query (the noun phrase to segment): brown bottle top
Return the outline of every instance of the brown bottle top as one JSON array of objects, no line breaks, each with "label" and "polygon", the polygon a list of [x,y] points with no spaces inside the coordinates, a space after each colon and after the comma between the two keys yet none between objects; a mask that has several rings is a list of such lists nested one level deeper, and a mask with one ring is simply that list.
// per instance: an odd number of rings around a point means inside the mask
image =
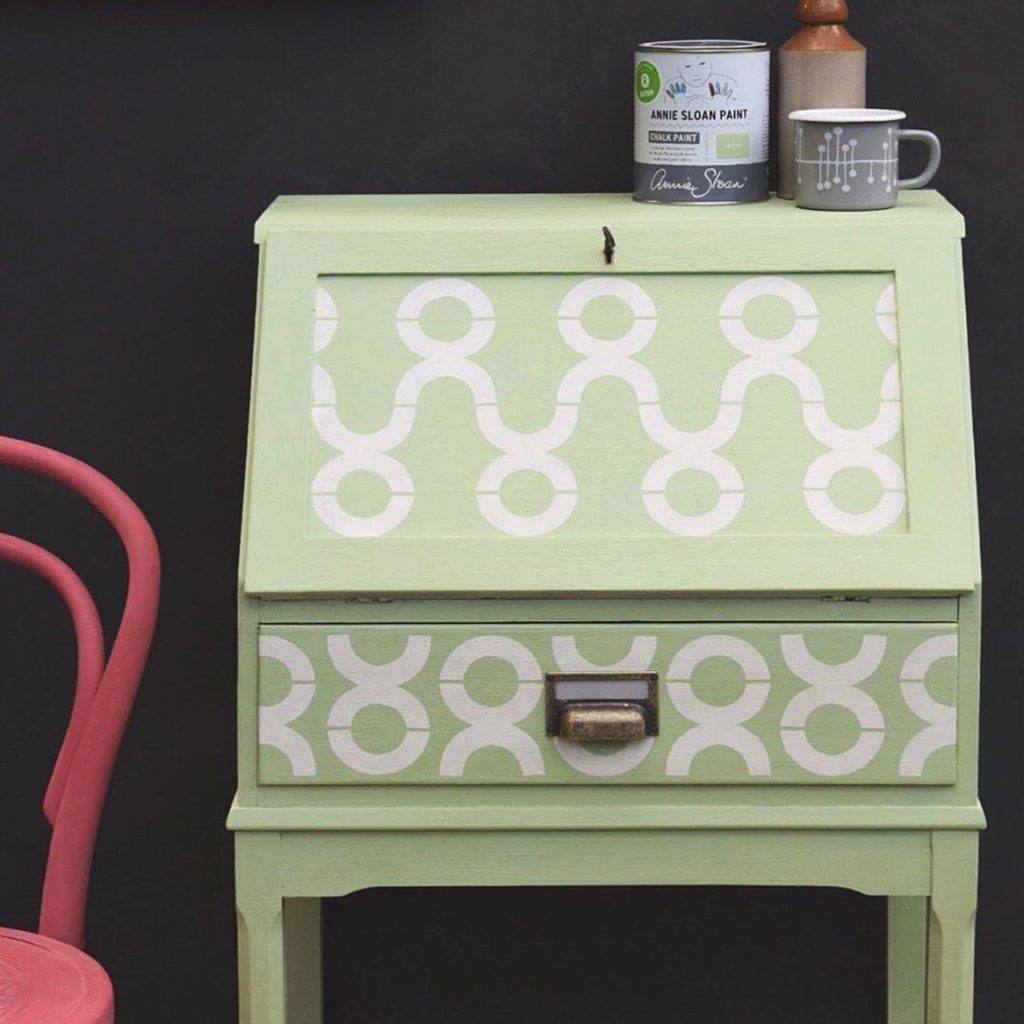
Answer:
[{"label": "brown bottle top", "polygon": [[848,16],[848,9],[845,0],[799,0],[797,7],[797,16],[802,25],[801,29],[780,48],[785,51],[862,51],[865,47],[851,36],[844,26]]}]

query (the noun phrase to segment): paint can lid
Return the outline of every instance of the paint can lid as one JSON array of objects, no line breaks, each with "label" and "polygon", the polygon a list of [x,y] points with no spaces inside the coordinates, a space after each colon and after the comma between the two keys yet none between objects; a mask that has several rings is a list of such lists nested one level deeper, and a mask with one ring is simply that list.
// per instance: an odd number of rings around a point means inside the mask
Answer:
[{"label": "paint can lid", "polygon": [[766,42],[746,40],[716,39],[685,39],[683,40],[668,40],[648,42],[639,44],[637,50],[645,52],[692,53],[722,53],[767,50],[768,46]]}]

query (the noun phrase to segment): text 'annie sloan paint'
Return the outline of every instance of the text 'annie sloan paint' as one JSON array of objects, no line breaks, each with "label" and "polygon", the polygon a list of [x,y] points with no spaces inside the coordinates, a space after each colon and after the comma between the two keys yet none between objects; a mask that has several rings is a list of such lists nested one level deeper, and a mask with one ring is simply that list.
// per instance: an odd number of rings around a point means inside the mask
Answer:
[{"label": "text 'annie sloan paint'", "polygon": [[635,95],[634,198],[643,201],[686,203],[740,203],[767,199],[770,113],[769,90],[770,53],[765,43],[736,40],[676,40],[641,44],[635,56]]}]

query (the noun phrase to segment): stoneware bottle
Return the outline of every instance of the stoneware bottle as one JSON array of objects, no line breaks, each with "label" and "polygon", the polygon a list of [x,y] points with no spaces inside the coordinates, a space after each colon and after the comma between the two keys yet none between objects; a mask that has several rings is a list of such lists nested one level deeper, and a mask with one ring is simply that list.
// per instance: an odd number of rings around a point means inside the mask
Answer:
[{"label": "stoneware bottle", "polygon": [[858,108],[866,106],[866,49],[844,28],[849,14],[845,0],[799,0],[796,14],[802,25],[799,31],[780,48],[777,132],[777,192],[782,199],[794,198],[794,126],[788,115],[794,110],[829,107]]}]

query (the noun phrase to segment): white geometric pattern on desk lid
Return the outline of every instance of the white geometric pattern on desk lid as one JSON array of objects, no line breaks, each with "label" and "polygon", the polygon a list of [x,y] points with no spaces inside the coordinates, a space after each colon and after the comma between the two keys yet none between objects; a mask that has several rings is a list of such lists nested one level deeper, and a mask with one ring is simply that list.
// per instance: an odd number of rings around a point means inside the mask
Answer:
[{"label": "white geometric pattern on desk lid", "polygon": [[[648,293],[636,283],[620,277],[593,277],[571,287],[558,308],[557,325],[563,340],[584,358],[567,372],[558,388],[556,406],[549,426],[530,433],[514,432],[501,420],[493,378],[473,358],[492,338],[496,321],[491,301],[479,286],[458,278],[434,278],[418,284],[402,299],[394,323],[404,346],[422,359],[405,373],[395,391],[391,419],[383,429],[368,433],[351,432],[339,420],[334,382],[322,365],[313,364],[313,421],[320,440],[338,452],[315,475],[312,486],[313,507],[320,520],[339,536],[381,538],[401,524],[413,507],[415,487],[408,469],[390,453],[412,433],[420,392],[432,381],[450,377],[462,381],[472,393],[479,431],[500,453],[483,471],[477,483],[477,502],[483,518],[504,534],[527,537],[550,533],[570,519],[578,499],[574,471],[553,452],[568,441],[577,426],[580,403],[587,385],[604,376],[622,379],[633,389],[643,430],[665,453],[650,466],[641,483],[643,502],[651,519],[673,534],[706,537],[731,524],[744,504],[744,484],[737,467],[717,451],[739,431],[747,386],[763,376],[777,376],[792,382],[801,398],[804,426],[812,437],[830,450],[812,461],[803,482],[806,507],[819,522],[839,534],[873,534],[896,522],[906,505],[905,481],[900,465],[878,449],[898,434],[901,424],[898,364],[894,361],[883,378],[877,415],[871,424],[854,430],[838,426],[827,413],[821,383],[813,369],[796,357],[816,336],[820,318],[813,298],[803,286],[785,277],[762,275],[740,282],[725,296],[719,311],[719,328],[732,347],[747,356],[731,368],[721,388],[717,417],[707,428],[690,432],[671,427],[663,412],[654,375],[634,357],[653,339],[658,312]],[[672,508],[664,492],[673,476],[684,470],[700,470],[713,478],[720,492],[714,508],[700,515],[683,515]],[[530,517],[513,513],[503,503],[499,492],[504,479],[521,469],[540,472],[555,491],[547,509]],[[849,467],[867,470],[880,481],[882,493],[874,509],[851,514],[836,507],[827,491],[834,474]],[[359,470],[377,474],[391,491],[385,510],[373,516],[347,514],[337,499],[337,487],[346,476]],[[464,337],[452,342],[437,341],[425,333],[418,319],[428,302],[441,298],[461,300],[471,315]],[[634,320],[623,336],[611,341],[591,337],[582,326],[582,313],[590,300],[611,296],[627,304]],[[780,339],[754,336],[742,320],[748,302],[766,296],[782,299],[794,310],[794,327]],[[338,321],[334,301],[319,288],[313,349],[322,351],[334,337]],[[881,293],[875,312],[876,324],[889,342],[897,346],[894,285]]]}]

